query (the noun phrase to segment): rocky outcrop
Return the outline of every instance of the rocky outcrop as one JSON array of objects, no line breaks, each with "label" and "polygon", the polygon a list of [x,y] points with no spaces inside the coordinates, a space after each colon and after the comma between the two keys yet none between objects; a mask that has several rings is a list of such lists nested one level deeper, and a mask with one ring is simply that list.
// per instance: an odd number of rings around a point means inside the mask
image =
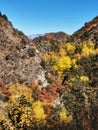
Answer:
[{"label": "rocky outcrop", "polygon": [[[12,84],[17,82],[21,83],[25,83],[29,84],[30,83],[34,80],[36,79],[39,80],[38,76],[39,77],[41,77],[41,80],[45,80],[44,70],[43,69],[40,64],[41,60],[39,52],[36,48],[31,40],[20,31],[16,30],[18,29],[13,28],[13,26],[6,16],[0,13],[0,82],[4,82],[7,84]],[[42,78],[41,76],[42,73]]]}]

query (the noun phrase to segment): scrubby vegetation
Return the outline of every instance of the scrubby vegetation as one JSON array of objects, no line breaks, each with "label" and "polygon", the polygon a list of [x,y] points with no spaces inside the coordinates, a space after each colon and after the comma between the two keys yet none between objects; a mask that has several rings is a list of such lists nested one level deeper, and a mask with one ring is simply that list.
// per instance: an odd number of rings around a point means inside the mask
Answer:
[{"label": "scrubby vegetation", "polygon": [[31,86],[27,86],[22,84],[17,83],[14,85],[8,86],[1,82],[0,85],[1,94],[3,102],[1,103],[0,110],[0,130],[57,130],[93,130],[97,130],[98,126],[98,79],[97,81],[98,73],[98,50],[93,42],[89,41],[78,44],[66,43],[60,43],[58,47],[53,51],[48,52],[41,56],[45,65],[46,70],[48,74],[47,73],[48,86],[40,88],[39,86],[43,84],[40,80],[39,82],[33,81]]},{"label": "scrubby vegetation", "polygon": [[82,28],[72,35],[68,35],[62,32],[52,33],[47,34],[44,36],[37,38],[32,41],[27,38],[22,32],[17,30],[13,28],[13,26],[6,16],[0,13],[0,130],[97,130],[98,128],[98,65],[98,16],[90,22],[85,24],[83,28]]}]

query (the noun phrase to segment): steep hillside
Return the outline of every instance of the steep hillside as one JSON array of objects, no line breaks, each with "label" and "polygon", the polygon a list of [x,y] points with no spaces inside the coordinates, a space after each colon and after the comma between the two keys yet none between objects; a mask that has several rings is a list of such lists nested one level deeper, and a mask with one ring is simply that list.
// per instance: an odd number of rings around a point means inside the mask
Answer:
[{"label": "steep hillside", "polygon": [[12,84],[17,82],[24,83],[31,83],[34,79],[38,79],[38,77],[41,77],[41,79],[44,79],[44,72],[41,66],[40,65],[41,60],[39,56],[39,52],[38,51],[31,40],[29,40],[27,36],[25,36],[22,32],[17,30],[18,29],[13,28],[13,26],[9,20],[8,22],[8,18],[4,15],[0,14],[0,82],[4,82],[7,84]]},{"label": "steep hillside", "polygon": [[[97,130],[98,128],[98,54],[97,41],[95,37],[95,30],[97,34],[97,16],[93,21],[86,25],[74,34],[72,36],[73,39],[70,39],[70,36],[62,32],[46,34],[47,35],[34,39],[33,41],[28,39],[23,33],[14,28],[5,15],[0,14],[0,130],[57,130]],[[85,32],[87,32],[88,36],[85,40]],[[73,43],[68,41],[73,40]],[[80,42],[79,44],[74,44],[76,43]],[[46,79],[47,77],[48,85]],[[86,41],[88,42],[81,42]]]},{"label": "steep hillside", "polygon": [[35,44],[38,50],[40,50],[41,53],[43,53],[51,51],[56,49],[56,47],[57,49],[60,44],[60,42],[66,42],[70,36],[70,35],[67,34],[63,32],[58,32],[56,33],[48,33],[43,36],[41,36],[39,37],[34,39],[33,41]]},{"label": "steep hillside", "polygon": [[97,44],[98,47],[98,16],[96,16],[92,21],[88,22],[86,22],[84,26],[73,34],[71,38],[72,41],[77,42],[85,41],[92,40],[93,42]]}]

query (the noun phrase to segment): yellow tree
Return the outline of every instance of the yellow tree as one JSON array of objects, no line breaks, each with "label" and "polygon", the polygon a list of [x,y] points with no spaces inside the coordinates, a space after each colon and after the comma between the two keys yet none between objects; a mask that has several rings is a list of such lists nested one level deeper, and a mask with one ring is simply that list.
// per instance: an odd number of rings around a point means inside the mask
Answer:
[{"label": "yellow tree", "polygon": [[70,69],[71,67],[71,58],[69,56],[65,56],[63,57],[59,57],[59,58],[56,64],[54,64],[53,69],[55,71],[61,76],[62,76],[64,70]]}]

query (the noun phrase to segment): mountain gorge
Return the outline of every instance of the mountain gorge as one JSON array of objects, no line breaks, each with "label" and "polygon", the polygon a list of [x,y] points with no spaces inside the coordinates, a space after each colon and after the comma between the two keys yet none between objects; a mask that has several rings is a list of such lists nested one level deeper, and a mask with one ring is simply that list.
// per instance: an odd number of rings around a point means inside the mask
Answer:
[{"label": "mountain gorge", "polygon": [[86,23],[83,27],[71,35],[69,35],[63,32],[49,33],[45,34],[44,36],[40,36],[32,40],[25,36],[24,33],[13,27],[12,23],[8,20],[7,16],[0,13],[0,130],[63,130],[97,130],[98,126],[98,16],[91,21]]}]

